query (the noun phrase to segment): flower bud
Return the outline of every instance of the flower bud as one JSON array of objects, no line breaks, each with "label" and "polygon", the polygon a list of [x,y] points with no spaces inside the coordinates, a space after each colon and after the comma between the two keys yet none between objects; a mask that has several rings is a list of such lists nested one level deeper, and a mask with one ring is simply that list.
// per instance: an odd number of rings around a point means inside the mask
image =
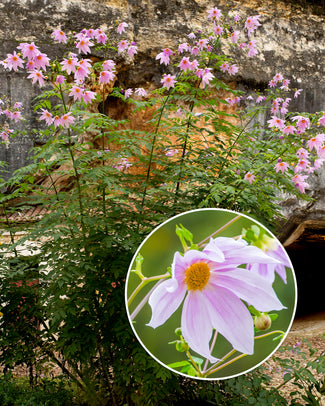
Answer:
[{"label": "flower bud", "polygon": [[268,330],[271,326],[271,319],[269,315],[265,313],[261,313],[261,315],[259,316],[255,316],[254,319],[254,324],[257,329],[261,331],[266,330]]},{"label": "flower bud", "polygon": [[179,327],[175,329],[175,334],[180,337],[182,333],[182,332],[180,327]]},{"label": "flower bud", "polygon": [[176,350],[179,352],[184,352],[189,350],[189,348],[188,344],[183,341],[177,341],[176,344]]}]

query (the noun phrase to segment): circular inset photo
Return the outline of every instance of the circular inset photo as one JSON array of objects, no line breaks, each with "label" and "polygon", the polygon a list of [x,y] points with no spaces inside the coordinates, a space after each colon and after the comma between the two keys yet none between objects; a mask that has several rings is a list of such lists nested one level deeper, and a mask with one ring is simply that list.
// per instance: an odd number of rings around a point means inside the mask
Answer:
[{"label": "circular inset photo", "polygon": [[134,256],[127,275],[125,297],[128,317],[136,337],[148,353],[157,361],[174,372],[189,377],[212,380],[230,378],[247,372],[258,366],[274,353],[284,339],[292,324],[297,302],[297,287],[293,268],[289,258],[282,245],[270,231],[257,221],[245,215],[222,209],[200,209],[183,213],[168,220],[155,229],[141,244]]}]

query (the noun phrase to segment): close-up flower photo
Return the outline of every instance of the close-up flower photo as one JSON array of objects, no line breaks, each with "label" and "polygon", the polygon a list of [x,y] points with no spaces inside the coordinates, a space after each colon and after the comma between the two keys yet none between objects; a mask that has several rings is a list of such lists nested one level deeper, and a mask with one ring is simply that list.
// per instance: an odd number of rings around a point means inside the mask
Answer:
[{"label": "close-up flower photo", "polygon": [[266,228],[254,220],[238,213],[221,209],[202,209],[184,213],[171,219],[155,229],[138,249],[130,266],[126,287],[126,303],[130,322],[137,337],[146,350],[159,362],[178,373],[201,379],[222,379],[242,374],[265,361],[282,342],[293,320],[297,297],[295,277],[290,261],[281,244]]}]

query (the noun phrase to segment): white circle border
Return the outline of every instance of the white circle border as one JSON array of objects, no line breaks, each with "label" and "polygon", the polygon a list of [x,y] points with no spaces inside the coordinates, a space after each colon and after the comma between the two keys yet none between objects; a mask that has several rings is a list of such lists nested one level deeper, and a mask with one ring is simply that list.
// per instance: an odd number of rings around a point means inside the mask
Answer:
[{"label": "white circle border", "polygon": [[[202,208],[200,209],[194,209],[180,213],[166,220],[152,230],[142,242],[137,249],[133,256],[129,266],[125,284],[125,305],[128,318],[130,324],[134,334],[141,345],[148,354],[157,362],[172,372],[183,376],[187,378],[192,379],[211,381],[224,380],[233,378],[247,373],[255,369],[261,365],[274,354],[284,341],[290,330],[295,316],[298,298],[298,293],[296,277],[290,257],[277,237],[262,224],[258,221],[245,214],[227,209],[219,208]],[[132,320],[131,320],[127,303],[127,293],[128,281],[132,265],[135,259],[142,247],[149,238],[159,229],[169,222],[179,217],[195,212],[200,212],[203,211],[221,211],[235,214],[246,218],[260,226],[268,232],[283,248],[291,267],[295,289],[295,301],[291,319],[286,332],[279,343],[269,355],[256,365],[246,370],[230,376],[212,378],[198,377],[194,377],[180,372],[174,369],[169,367],[148,350],[146,346],[143,343],[133,325]]]}]

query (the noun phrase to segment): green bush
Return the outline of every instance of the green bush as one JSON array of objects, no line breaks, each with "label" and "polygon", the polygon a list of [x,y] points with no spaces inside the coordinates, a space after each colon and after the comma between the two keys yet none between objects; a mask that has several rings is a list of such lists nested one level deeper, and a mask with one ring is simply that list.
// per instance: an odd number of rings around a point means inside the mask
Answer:
[{"label": "green bush", "polygon": [[27,379],[21,378],[12,378],[7,376],[5,377],[0,377],[0,402],[1,406],[72,406],[75,404],[73,400],[72,392],[68,389],[65,381],[60,379],[52,380],[42,380],[40,384],[31,387]]}]

